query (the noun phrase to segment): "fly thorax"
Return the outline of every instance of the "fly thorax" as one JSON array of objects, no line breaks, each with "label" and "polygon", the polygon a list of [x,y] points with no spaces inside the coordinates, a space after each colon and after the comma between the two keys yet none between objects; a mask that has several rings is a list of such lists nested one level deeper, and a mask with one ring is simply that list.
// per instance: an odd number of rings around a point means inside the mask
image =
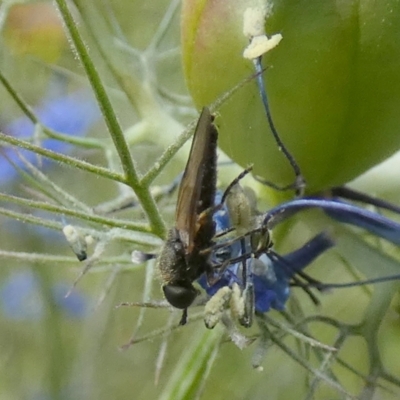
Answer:
[{"label": "fly thorax", "polygon": [[172,283],[182,278],[182,271],[187,271],[187,265],[185,255],[185,248],[176,229],[172,228],[168,233],[167,239],[164,244],[159,254],[157,262],[162,281],[167,284]]}]

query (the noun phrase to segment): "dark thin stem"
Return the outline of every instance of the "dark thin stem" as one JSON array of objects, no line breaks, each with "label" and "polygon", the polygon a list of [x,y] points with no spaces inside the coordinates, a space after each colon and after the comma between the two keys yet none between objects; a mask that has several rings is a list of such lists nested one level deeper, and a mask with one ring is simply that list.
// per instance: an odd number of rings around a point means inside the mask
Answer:
[{"label": "dark thin stem", "polygon": [[245,177],[248,173],[250,173],[253,167],[254,166],[249,166],[251,167],[248,167],[239,174],[228,186],[225,190],[221,199],[219,206],[216,207],[219,207],[216,211],[221,207],[222,207],[225,202],[227,197],[234,186],[239,183],[239,181]]},{"label": "dark thin stem", "polygon": [[338,196],[350,200],[356,201],[375,206],[379,208],[385,209],[400,214],[400,207],[390,203],[386,201],[366,194],[344,186],[340,187],[335,187],[330,190],[333,196]]},{"label": "dark thin stem", "polygon": [[[247,259],[243,259],[242,262],[242,279],[243,287],[246,287],[247,281]],[[242,254],[246,253],[246,247],[245,238],[240,239],[241,251]]]},{"label": "dark thin stem", "polygon": [[396,274],[392,275],[388,275],[388,276],[369,279],[355,282],[340,283],[336,283],[308,282],[307,286],[316,288],[321,291],[331,289],[336,289],[354,287],[367,285],[371,284],[382,283],[395,280],[400,280],[400,274]]},{"label": "dark thin stem", "polygon": [[[310,287],[310,283],[320,283],[304,274],[300,271],[296,271],[296,274],[292,274],[291,278],[294,285],[303,289],[307,294],[315,305],[319,305],[320,303],[317,297],[311,292]],[[281,256],[277,254],[277,253],[270,249],[267,253],[268,257],[272,260],[277,260],[288,272],[290,275],[293,271],[293,269],[289,263]],[[300,277],[307,281],[305,282],[301,282]]]},{"label": "dark thin stem", "polygon": [[282,151],[284,155],[289,162],[294,172],[296,178],[294,183],[283,188],[282,190],[291,189],[295,189],[297,197],[301,197],[304,193],[306,183],[299,166],[294,157],[286,147],[281,139],[277,130],[274,124],[271,113],[263,76],[263,70],[261,60],[263,58],[259,57],[254,60],[254,64],[256,72],[256,81],[270,128],[275,141],[280,151]]}]

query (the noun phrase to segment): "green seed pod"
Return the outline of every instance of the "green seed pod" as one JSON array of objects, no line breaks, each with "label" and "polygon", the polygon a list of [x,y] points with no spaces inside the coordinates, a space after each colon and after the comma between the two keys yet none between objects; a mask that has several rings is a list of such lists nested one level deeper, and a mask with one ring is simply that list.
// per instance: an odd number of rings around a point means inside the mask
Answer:
[{"label": "green seed pod", "polygon": [[[263,64],[267,69],[264,74],[273,119],[283,141],[300,166],[307,183],[307,192],[313,192],[348,182],[395,152],[400,148],[400,46],[400,3],[394,0],[375,2],[365,0],[355,1],[268,1],[269,12],[264,24],[268,37],[280,33],[283,38],[280,44],[264,56]],[[252,61],[243,58],[243,52],[249,42],[243,32],[243,16],[247,8],[268,3],[254,0],[184,0],[182,15],[183,64],[188,87],[198,107],[209,104],[254,72]],[[293,171],[272,138],[255,82],[249,82],[222,105],[217,123],[220,128],[219,146],[233,159],[243,167],[254,163],[254,174],[283,187],[294,180]]]}]

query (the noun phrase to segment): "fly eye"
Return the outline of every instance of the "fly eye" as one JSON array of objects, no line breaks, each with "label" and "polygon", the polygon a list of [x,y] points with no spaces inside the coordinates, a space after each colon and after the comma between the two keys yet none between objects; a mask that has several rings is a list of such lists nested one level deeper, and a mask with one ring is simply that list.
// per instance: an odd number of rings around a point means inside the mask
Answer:
[{"label": "fly eye", "polygon": [[163,288],[164,295],[168,302],[174,307],[180,309],[185,309],[191,305],[198,294],[198,292],[192,285],[186,286],[172,285],[164,285]]}]

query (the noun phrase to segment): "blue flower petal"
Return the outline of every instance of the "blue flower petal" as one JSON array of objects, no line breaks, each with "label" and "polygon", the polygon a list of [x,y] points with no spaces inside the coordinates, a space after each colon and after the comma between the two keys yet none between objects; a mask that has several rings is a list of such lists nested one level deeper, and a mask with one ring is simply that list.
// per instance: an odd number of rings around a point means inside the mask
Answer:
[{"label": "blue flower petal", "polygon": [[[279,310],[283,310],[290,294],[290,280],[295,274],[303,269],[308,265],[316,258],[334,245],[332,239],[325,233],[321,233],[313,238],[300,248],[284,256],[279,256],[277,253],[263,254],[257,259],[248,259],[247,266],[252,272],[252,278],[254,287],[255,297],[255,309],[259,312],[266,312],[273,308]],[[219,277],[216,271],[217,282],[209,287],[205,273],[201,276],[198,282],[205,290],[207,294],[211,297],[221,288],[225,286],[232,287],[233,283],[235,282],[242,286],[242,263],[236,263],[228,267]],[[230,225],[229,216],[225,207],[222,210],[215,213],[214,218],[217,228],[217,232],[228,229]],[[217,256],[214,252],[211,258],[213,263],[217,264],[223,261],[228,260],[240,254],[240,243],[236,243],[228,248],[232,249],[225,255],[225,259],[221,261],[220,252]],[[247,239],[245,252],[251,247]],[[220,197],[216,200],[216,204],[220,201]]]},{"label": "blue flower petal", "polygon": [[[303,269],[324,252],[334,245],[332,239],[325,233],[320,233],[310,240],[300,248],[292,252],[278,258],[270,259],[267,254],[262,255],[259,260],[265,265],[265,273],[253,276],[255,289],[256,305],[256,310],[260,312],[265,312],[272,308],[279,310],[283,310],[290,294],[290,280],[295,274]],[[272,267],[273,273],[269,272]]]},{"label": "blue flower petal", "polygon": [[5,316],[10,319],[19,320],[38,320],[43,316],[44,308],[43,300],[40,294],[38,281],[32,272],[20,272],[12,275],[5,281],[0,291],[0,305]]},{"label": "blue flower petal", "polygon": [[62,283],[58,283],[52,288],[53,296],[55,302],[69,317],[74,318],[82,318],[86,316],[88,311],[88,300],[86,296],[76,290],[73,290],[68,297],[65,297],[70,289],[69,285]]},{"label": "blue flower petal", "polygon": [[314,208],[321,209],[331,217],[340,222],[354,225],[365,229],[373,234],[383,238],[395,244],[400,244],[400,224],[390,219],[379,214],[339,200],[329,200],[309,198],[303,199],[296,199],[280,205],[267,212],[264,218],[265,223],[271,228],[294,215],[303,210]]},{"label": "blue flower petal", "polygon": [[[100,120],[101,114],[99,109],[91,93],[85,90],[80,90],[75,92],[60,96],[50,98],[45,100],[42,105],[35,110],[38,119],[47,127],[55,131],[66,134],[77,136],[84,136],[92,126]],[[35,130],[35,126],[28,118],[24,116],[3,127],[2,131],[7,134],[19,138],[31,138]],[[64,142],[52,139],[46,139],[42,141],[42,147],[61,153],[65,153],[71,150],[72,146]],[[15,170],[4,157],[0,162],[0,176],[3,183],[15,178],[16,174]],[[4,151],[8,158],[17,165],[23,167],[21,162],[15,152],[7,149]],[[37,157],[34,153],[22,150],[19,150],[29,162],[35,163]],[[43,160],[48,164],[49,160]]]}]

